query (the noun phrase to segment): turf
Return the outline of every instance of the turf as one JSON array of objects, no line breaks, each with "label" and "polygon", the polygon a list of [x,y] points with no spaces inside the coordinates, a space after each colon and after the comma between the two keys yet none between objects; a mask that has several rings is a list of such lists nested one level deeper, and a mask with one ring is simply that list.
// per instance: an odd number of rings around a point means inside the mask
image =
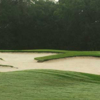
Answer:
[{"label": "turf", "polygon": [[30,52],[34,53],[32,52],[44,53],[42,52],[49,53],[58,53],[53,55],[41,57],[36,57],[35,60],[39,61],[37,62],[42,62],[50,60],[64,58],[71,57],[84,56],[98,57],[100,57],[100,51],[73,51],[61,50],[57,50],[43,49],[38,49],[34,50],[0,50],[0,52]]},{"label": "turf", "polygon": [[3,60],[4,61],[1,57],[0,60]]},{"label": "turf", "polygon": [[5,73],[0,73],[0,100],[100,100],[100,76],[98,75],[87,74],[83,73],[71,72],[62,71],[50,70],[31,70],[29,71],[9,72]]},{"label": "turf", "polygon": [[37,62],[42,62],[50,60],[63,58],[72,57],[85,56],[98,57],[100,57],[100,51],[67,51],[67,50],[63,52],[64,51],[60,50],[62,51],[57,54],[48,56],[40,57],[36,57],[35,60],[39,61]]},{"label": "turf", "polygon": [[63,53],[67,51],[65,50],[59,50],[47,49],[33,49],[29,50],[0,50],[0,52],[32,52],[45,53]]},{"label": "turf", "polygon": [[8,65],[4,65],[0,64],[0,66],[5,67],[9,67],[13,68],[15,66]]}]

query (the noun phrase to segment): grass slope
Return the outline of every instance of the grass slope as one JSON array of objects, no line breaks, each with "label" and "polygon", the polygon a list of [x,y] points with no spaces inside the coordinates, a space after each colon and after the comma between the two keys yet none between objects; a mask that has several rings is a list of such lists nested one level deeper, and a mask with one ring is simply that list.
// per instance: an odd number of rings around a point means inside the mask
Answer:
[{"label": "grass slope", "polygon": [[30,71],[24,71],[14,72],[0,73],[0,100],[100,100],[100,76],[98,75],[87,74],[83,73],[71,72],[60,71],[52,70],[32,70]]},{"label": "grass slope", "polygon": [[36,50],[0,50],[0,52],[33,52],[44,53],[42,52],[49,53],[57,53],[59,54],[49,55],[51,56],[40,57],[36,57],[35,60],[37,60],[39,62],[48,61],[49,60],[62,58],[71,57],[84,56],[89,56],[96,57],[100,57],[100,51],[74,51],[60,50],[56,50],[42,49],[38,49]]}]

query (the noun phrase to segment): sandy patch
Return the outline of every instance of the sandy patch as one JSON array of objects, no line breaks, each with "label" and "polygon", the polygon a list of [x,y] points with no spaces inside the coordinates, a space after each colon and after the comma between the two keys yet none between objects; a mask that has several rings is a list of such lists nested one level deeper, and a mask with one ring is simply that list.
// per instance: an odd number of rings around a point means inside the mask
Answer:
[{"label": "sandy patch", "polygon": [[0,60],[0,64],[9,65],[11,65],[15,67],[16,68],[4,67],[0,66],[0,72],[16,71],[21,70],[36,69],[52,69],[61,70],[72,71],[83,72],[87,73],[98,74],[100,75],[100,58],[90,57],[76,57],[68,58],[53,60],[45,62],[39,63],[35,60],[33,59],[36,57],[46,56],[49,55],[53,55],[53,53],[0,53],[0,58],[3,58],[5,61]]}]

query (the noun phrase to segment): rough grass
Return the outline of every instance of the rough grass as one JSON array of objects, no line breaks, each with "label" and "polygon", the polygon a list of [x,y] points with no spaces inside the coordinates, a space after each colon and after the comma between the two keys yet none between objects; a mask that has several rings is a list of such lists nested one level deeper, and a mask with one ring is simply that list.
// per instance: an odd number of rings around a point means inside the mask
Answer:
[{"label": "rough grass", "polygon": [[71,72],[62,71],[50,70],[32,70],[30,71],[24,71],[14,72],[0,73],[0,100],[100,100],[100,76],[98,75],[87,74],[83,73]]},{"label": "rough grass", "polygon": [[0,58],[0,60],[3,60],[4,62],[4,59]]},{"label": "rough grass", "polygon": [[49,53],[58,53],[53,55],[41,57],[36,57],[35,60],[39,61],[37,62],[49,61],[47,60],[57,59],[69,57],[85,56],[89,56],[96,57],[100,57],[100,51],[73,51],[61,50],[57,50],[43,49],[39,49],[35,50],[0,50],[0,52],[33,52],[44,53],[42,52]]},{"label": "rough grass", "polygon": [[[13,68],[15,66],[8,65],[4,65],[0,64],[0,66],[5,67],[9,67]],[[0,58],[0,60],[3,60],[4,62],[4,59]]]},{"label": "rough grass", "polygon": [[4,65],[0,64],[0,66],[5,67],[9,67],[13,68],[15,66],[8,65]]}]

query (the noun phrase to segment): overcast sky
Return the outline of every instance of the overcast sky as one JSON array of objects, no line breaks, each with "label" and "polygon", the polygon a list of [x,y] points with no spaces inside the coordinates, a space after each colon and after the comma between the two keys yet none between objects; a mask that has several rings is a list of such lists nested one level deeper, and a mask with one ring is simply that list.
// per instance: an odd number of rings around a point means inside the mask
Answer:
[{"label": "overcast sky", "polygon": [[57,1],[59,0],[54,0]]}]

